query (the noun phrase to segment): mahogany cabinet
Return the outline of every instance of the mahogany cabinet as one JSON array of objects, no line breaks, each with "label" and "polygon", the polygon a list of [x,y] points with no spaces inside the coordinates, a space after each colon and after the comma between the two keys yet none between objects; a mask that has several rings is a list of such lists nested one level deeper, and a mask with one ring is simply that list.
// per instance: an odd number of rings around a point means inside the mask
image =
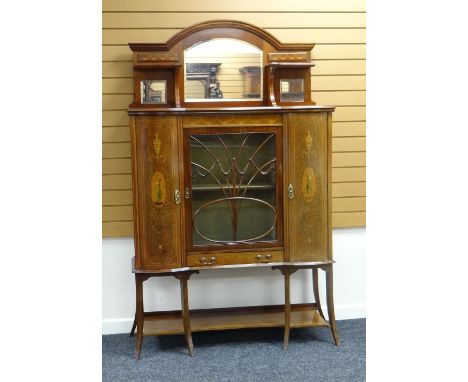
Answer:
[{"label": "mahogany cabinet", "polygon": [[[310,52],[313,44],[282,44],[264,30],[245,23],[221,20],[198,24],[177,34],[165,44],[128,44],[134,53],[134,76],[135,98],[129,108],[132,154],[135,255],[133,269],[135,274],[137,298],[136,315],[132,333],[137,332],[136,355],[140,355],[142,340],[145,335],[185,334],[190,355],[194,354],[191,331],[280,326],[285,328],[284,347],[288,346],[290,327],[330,326],[336,345],[338,340],[333,310],[331,220],[331,131],[333,106],[316,106],[311,98],[311,73]],[[270,267],[281,272],[285,283],[285,305],[204,310],[190,310],[188,304],[188,278],[195,273],[212,268]],[[143,282],[150,277],[174,276],[180,280],[182,310],[173,312],[145,312],[143,306]],[[312,269],[315,303],[291,305],[289,299],[289,277],[299,269]],[[328,321],[322,312],[318,290],[317,269],[326,271]],[[245,67],[259,74],[255,93],[245,91]]]}]

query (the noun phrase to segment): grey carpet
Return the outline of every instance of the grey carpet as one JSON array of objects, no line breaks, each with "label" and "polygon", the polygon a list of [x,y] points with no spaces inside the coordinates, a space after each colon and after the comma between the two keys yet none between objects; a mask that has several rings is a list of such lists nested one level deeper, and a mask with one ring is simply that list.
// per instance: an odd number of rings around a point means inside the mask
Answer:
[{"label": "grey carpet", "polygon": [[142,381],[181,382],[185,381],[220,382],[234,381],[251,382],[300,381],[335,382],[350,381],[354,382],[365,381],[365,319],[338,321],[337,325],[341,339],[340,347],[334,347],[330,330],[326,328],[304,328],[291,330],[289,350],[284,351],[282,347],[283,329],[256,329],[198,333],[193,334],[195,357],[188,357],[184,336],[144,337],[140,361],[136,361],[134,357],[135,338],[127,335],[111,335],[103,336],[103,381]]}]

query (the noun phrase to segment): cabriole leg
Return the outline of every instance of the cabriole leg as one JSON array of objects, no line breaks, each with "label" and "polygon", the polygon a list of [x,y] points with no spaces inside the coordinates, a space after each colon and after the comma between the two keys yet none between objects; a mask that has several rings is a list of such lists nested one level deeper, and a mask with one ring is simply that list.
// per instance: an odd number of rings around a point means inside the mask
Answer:
[{"label": "cabriole leg", "polygon": [[330,325],[335,344],[337,347],[339,344],[339,337],[336,325],[335,318],[334,310],[333,289],[333,268],[331,264],[325,268],[326,274],[326,278],[327,300],[327,307]]},{"label": "cabriole leg", "polygon": [[291,313],[290,298],[290,274],[289,269],[285,268],[283,272],[285,284],[285,314],[284,337],[284,350],[288,349],[290,329],[290,317]]},{"label": "cabriole leg", "polygon": [[322,310],[319,292],[318,277],[318,269],[316,268],[312,268],[312,273],[313,291],[315,302],[316,302],[318,311],[321,317],[325,320],[325,318]]},{"label": "cabriole leg", "polygon": [[144,309],[143,304],[143,284],[144,278],[139,274],[135,274],[136,290],[136,315],[135,319],[134,326],[131,333],[133,332],[136,324],[137,330],[135,351],[135,356],[137,360],[139,360],[141,351],[143,336]]},{"label": "cabriole leg", "polygon": [[178,276],[179,280],[180,280],[181,294],[182,316],[186,341],[189,353],[190,356],[194,356],[193,349],[193,345],[191,331],[189,311],[188,294],[188,285],[187,281],[191,274],[182,274]]}]

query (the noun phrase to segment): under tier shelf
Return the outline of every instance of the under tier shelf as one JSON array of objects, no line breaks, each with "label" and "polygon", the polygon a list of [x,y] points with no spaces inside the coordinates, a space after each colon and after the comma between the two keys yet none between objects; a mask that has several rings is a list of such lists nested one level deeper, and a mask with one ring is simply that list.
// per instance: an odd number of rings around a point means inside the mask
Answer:
[{"label": "under tier shelf", "polygon": [[[260,328],[283,327],[285,318],[284,305],[274,305],[270,306],[244,307],[214,309],[190,310],[190,317],[191,331],[194,332],[252,328]],[[159,335],[182,334],[184,333],[181,311],[157,312],[147,312],[144,316],[144,325],[143,336]],[[329,327],[328,322],[323,319],[318,312],[316,304],[291,304],[290,328],[311,327]]]}]

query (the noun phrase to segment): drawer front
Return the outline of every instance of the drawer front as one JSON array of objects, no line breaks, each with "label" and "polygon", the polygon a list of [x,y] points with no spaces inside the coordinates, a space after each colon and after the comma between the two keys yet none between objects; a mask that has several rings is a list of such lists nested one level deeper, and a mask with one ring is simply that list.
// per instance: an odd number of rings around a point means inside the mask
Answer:
[{"label": "drawer front", "polygon": [[272,250],[270,251],[260,250],[258,251],[232,252],[215,252],[192,254],[187,254],[187,266],[202,266],[225,265],[245,264],[268,263],[283,262],[283,250]]}]

